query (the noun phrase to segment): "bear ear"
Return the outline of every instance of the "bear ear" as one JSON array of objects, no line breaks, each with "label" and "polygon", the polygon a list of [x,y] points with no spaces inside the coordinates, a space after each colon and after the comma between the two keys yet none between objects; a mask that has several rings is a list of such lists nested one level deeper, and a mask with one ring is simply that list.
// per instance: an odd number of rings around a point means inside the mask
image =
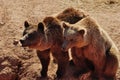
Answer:
[{"label": "bear ear", "polygon": [[24,23],[24,27],[26,28],[29,27],[29,24],[26,20]]},{"label": "bear ear", "polygon": [[79,33],[80,34],[84,36],[85,32],[85,31],[86,30],[82,29],[78,31]]},{"label": "bear ear", "polygon": [[43,32],[44,32],[44,25],[41,21],[38,25],[38,31]]},{"label": "bear ear", "polygon": [[66,29],[70,28],[69,27],[66,23],[63,23],[63,27]]}]

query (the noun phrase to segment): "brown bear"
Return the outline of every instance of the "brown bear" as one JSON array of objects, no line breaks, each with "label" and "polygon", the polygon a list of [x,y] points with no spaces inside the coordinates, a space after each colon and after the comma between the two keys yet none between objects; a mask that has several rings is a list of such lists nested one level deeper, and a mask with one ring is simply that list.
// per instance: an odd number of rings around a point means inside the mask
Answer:
[{"label": "brown bear", "polygon": [[113,42],[108,35],[98,24],[94,19],[89,16],[84,18],[83,19],[76,23],[75,24],[63,23],[63,27],[65,28],[64,33],[64,41],[62,47],[62,49],[66,51],[70,48],[72,48],[72,52],[73,60],[75,64],[78,68],[86,68],[86,66],[91,67],[92,65],[92,72],[91,76],[96,79],[97,77],[97,80],[115,80],[116,76],[116,73],[119,65],[118,60],[118,50]]},{"label": "brown bear", "polygon": [[50,52],[52,52],[52,54],[57,61],[58,65],[57,76],[58,78],[62,77],[65,73],[67,64],[68,64],[69,57],[67,53],[69,52],[65,51],[67,52],[63,52],[61,49],[61,47],[63,40],[63,27],[61,27],[61,22],[64,21],[72,24],[75,23],[85,17],[87,16],[89,16],[82,11],[78,10],[77,10],[73,8],[68,8],[63,11],[63,12],[59,14],[54,17],[48,17],[44,18],[43,22],[41,22],[37,25],[34,25],[30,24],[26,21],[25,20],[24,27],[25,25],[25,29],[23,33],[24,38],[19,41],[21,42],[23,47],[27,47],[32,48],[37,50],[37,54],[41,62],[42,66],[41,76],[44,77],[48,76],[47,75],[48,67],[50,59]]},{"label": "brown bear", "polygon": [[53,58],[56,58],[58,64],[57,77],[60,78],[63,74],[64,76],[65,70],[69,60],[69,56],[68,56],[67,52],[63,52],[61,49],[61,47],[63,40],[63,29],[60,24],[60,21],[57,19],[53,17],[47,17],[42,21],[44,22],[41,22],[37,25],[32,25],[27,23],[29,22],[25,22],[25,26],[26,28],[23,34],[24,34],[23,39],[20,40],[20,43],[21,41],[23,47],[28,47],[34,49],[39,50],[38,53],[39,53],[38,56],[40,58],[42,66],[42,70],[41,73],[42,77],[46,77],[47,76],[47,72],[50,59],[50,51],[51,51],[53,56],[55,57]]}]

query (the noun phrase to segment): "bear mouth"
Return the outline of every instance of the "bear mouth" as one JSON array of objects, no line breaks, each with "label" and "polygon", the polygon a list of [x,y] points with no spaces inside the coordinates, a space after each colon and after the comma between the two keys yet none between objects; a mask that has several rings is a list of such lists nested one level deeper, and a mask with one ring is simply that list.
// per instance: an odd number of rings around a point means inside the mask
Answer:
[{"label": "bear mouth", "polygon": [[35,46],[36,48],[36,43],[25,43],[21,45],[23,47],[27,47],[33,49],[34,49]]},{"label": "bear mouth", "polygon": [[30,44],[25,42],[25,41],[20,40],[21,46],[24,47],[29,47],[30,45]]},{"label": "bear mouth", "polygon": [[21,43],[21,47],[29,47],[31,45],[27,44],[23,43],[25,44]]},{"label": "bear mouth", "polygon": [[22,47],[26,47],[34,49],[36,49],[37,44],[38,46],[38,41],[32,41],[24,40],[20,40],[21,46]]}]

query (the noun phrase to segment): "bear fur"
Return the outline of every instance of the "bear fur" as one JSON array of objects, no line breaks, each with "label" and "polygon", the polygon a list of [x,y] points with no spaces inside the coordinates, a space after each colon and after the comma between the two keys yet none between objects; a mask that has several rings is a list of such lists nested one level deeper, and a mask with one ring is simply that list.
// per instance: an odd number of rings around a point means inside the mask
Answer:
[{"label": "bear fur", "polygon": [[74,24],[63,23],[63,27],[65,28],[64,33],[64,41],[62,46],[63,50],[67,51],[70,48],[72,48],[72,55],[74,64],[80,69],[83,70],[91,70],[92,72],[91,76],[94,78],[97,78],[97,80],[115,80],[116,76],[116,73],[118,69],[119,64],[118,61],[119,56],[118,54],[119,52],[117,48],[106,32],[101,28],[95,20],[88,16],[84,18],[78,22]]},{"label": "bear fur", "polygon": [[[65,72],[65,69],[67,65],[69,60],[69,56],[68,56],[67,52],[63,52],[61,49],[61,47],[63,40],[63,29],[60,24],[60,21],[57,19],[53,17],[47,17],[42,21],[44,22],[41,22],[37,25],[32,26],[26,22],[25,23],[26,28],[24,32],[24,37],[19,41],[21,42],[23,47],[27,47],[38,50],[40,51],[36,51],[39,53],[38,56],[40,59],[42,65],[42,69],[41,74],[44,78],[45,77],[47,76],[47,72],[50,59],[50,52],[52,52],[52,54],[57,61],[58,64],[57,77],[61,77]],[[28,25],[30,26],[27,26]]]},{"label": "bear fur", "polygon": [[67,23],[73,24],[77,22],[83,18],[87,16],[89,16],[89,14],[81,9],[78,10],[71,7],[72,8],[68,8],[63,11],[62,12],[57,14],[58,15],[52,15],[54,16],[58,19],[62,21],[69,22]]},{"label": "bear fur", "polygon": [[37,50],[37,54],[41,62],[42,66],[41,75],[42,77],[46,77],[47,75],[48,67],[50,60],[50,52],[52,52],[52,54],[57,62],[58,63],[57,76],[59,78],[63,76],[65,74],[66,68],[67,65],[69,60],[68,51],[64,52],[61,49],[61,48],[63,41],[63,27],[61,26],[61,22],[64,21],[72,24],[75,23],[85,17],[87,16],[89,16],[82,11],[78,10],[77,10],[73,8],[68,8],[64,10],[64,11],[53,17],[48,17],[44,18],[42,22],[41,22],[37,25],[29,24],[26,20],[24,24],[25,28],[24,32],[23,33],[23,39],[20,40],[20,43],[21,41],[23,47],[27,47],[32,48]]}]

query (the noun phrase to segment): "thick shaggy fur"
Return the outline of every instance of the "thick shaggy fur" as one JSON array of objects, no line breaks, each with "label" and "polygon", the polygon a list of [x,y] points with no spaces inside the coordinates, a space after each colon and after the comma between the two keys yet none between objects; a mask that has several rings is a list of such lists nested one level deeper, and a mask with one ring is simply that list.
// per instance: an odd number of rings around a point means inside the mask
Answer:
[{"label": "thick shaggy fur", "polygon": [[62,12],[56,15],[56,18],[62,21],[69,22],[67,23],[73,24],[77,22],[83,18],[87,16],[89,16],[88,13],[80,9],[79,10],[72,8],[68,8],[66,9]]},{"label": "thick shaggy fur", "polygon": [[37,25],[33,25],[26,22],[25,21],[25,25],[24,36],[22,40],[20,40],[24,47],[28,47],[33,48],[37,50],[37,54],[40,60],[42,65],[42,69],[41,73],[42,77],[46,77],[47,75],[48,67],[50,59],[50,52],[51,50],[52,54],[56,60],[58,64],[58,69],[56,73],[57,73],[57,77],[62,77],[65,73],[67,64],[68,64],[69,57],[67,53],[69,52],[65,51],[67,52],[63,52],[61,49],[61,47],[63,40],[63,27],[61,25],[61,21],[64,21],[72,24],[75,23],[83,18],[87,16],[83,11],[74,9],[75,8],[67,8],[69,9],[65,9],[64,11],[57,15],[53,17],[48,17],[44,18],[43,22],[41,22]]},{"label": "thick shaggy fur", "polygon": [[116,76],[116,74],[118,67],[118,50],[113,42],[104,30],[97,24],[95,20],[90,17],[85,17],[87,18],[84,18],[75,24],[63,24],[64,28],[65,28],[64,35],[65,38],[63,43],[62,47],[64,50],[68,50],[69,48],[73,48],[72,51],[73,60],[76,66],[77,66],[83,70],[84,68],[88,69],[89,67],[92,71],[92,76],[98,79],[99,80],[114,80]]}]

